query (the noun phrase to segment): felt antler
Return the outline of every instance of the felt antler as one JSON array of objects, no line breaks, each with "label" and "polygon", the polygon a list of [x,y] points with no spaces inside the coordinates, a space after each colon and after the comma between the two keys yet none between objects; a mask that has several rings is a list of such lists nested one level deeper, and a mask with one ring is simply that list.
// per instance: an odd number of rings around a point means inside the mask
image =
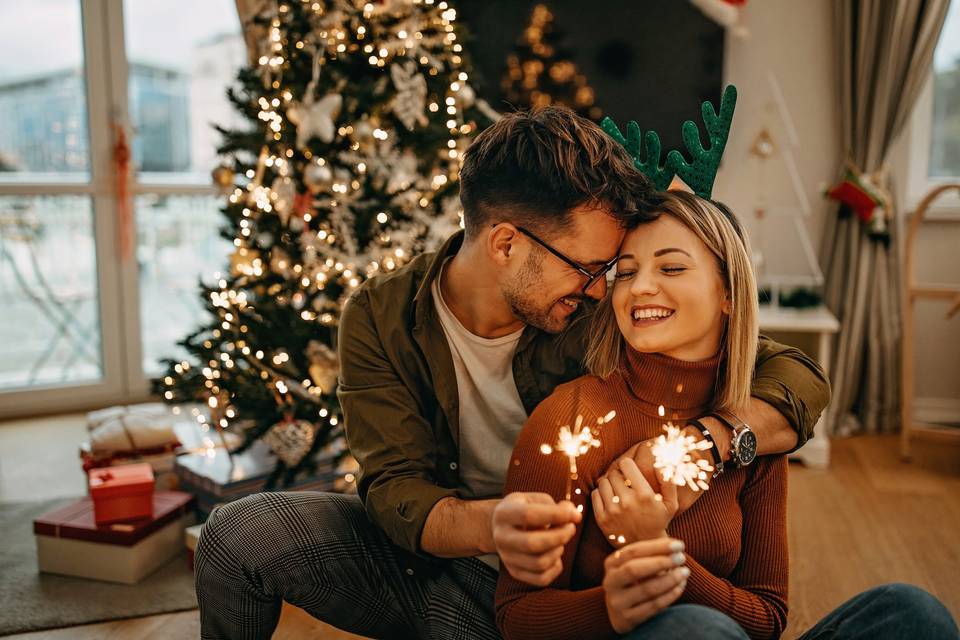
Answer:
[{"label": "felt antler", "polygon": [[730,85],[725,88],[721,101],[719,116],[709,101],[702,103],[702,116],[709,136],[710,146],[707,150],[701,145],[698,126],[692,121],[686,121],[682,128],[682,134],[685,145],[692,157],[693,163],[689,165],[678,150],[672,150],[668,153],[666,165],[668,169],[679,177],[698,195],[710,199],[716,175],[728,137],[736,103],[737,91],[735,86]]},{"label": "felt antler", "polygon": [[625,148],[633,158],[635,166],[653,182],[656,189],[662,191],[668,188],[673,176],[674,171],[666,166],[660,167],[661,143],[659,137],[655,131],[648,131],[644,137],[645,154],[646,160],[641,159],[641,129],[635,121],[629,121],[627,127],[627,134],[625,138],[614,121],[607,116],[601,123],[601,127],[604,131]]}]

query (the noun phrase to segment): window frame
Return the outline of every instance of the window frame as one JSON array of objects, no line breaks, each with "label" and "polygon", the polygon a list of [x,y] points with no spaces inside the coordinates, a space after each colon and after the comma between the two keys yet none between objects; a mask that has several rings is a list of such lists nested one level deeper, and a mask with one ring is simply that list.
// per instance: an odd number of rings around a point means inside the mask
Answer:
[{"label": "window frame", "polygon": [[[890,164],[895,169],[894,174],[898,189],[898,208],[906,216],[912,215],[923,198],[930,190],[947,183],[960,182],[960,175],[953,177],[929,177],[931,146],[933,132],[934,72],[931,67],[902,134],[903,140],[895,143],[890,156]],[[960,218],[960,194],[956,191],[945,192],[931,207],[924,219],[930,221],[955,220]]]}]

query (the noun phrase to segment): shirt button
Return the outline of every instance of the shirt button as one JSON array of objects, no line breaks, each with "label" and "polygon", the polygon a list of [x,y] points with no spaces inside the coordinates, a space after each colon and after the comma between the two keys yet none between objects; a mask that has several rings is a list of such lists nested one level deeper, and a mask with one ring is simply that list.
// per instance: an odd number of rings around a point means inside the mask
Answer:
[{"label": "shirt button", "polygon": [[414,574],[414,573],[413,569],[409,568],[408,567],[405,571],[405,573],[409,576],[413,576]]},{"label": "shirt button", "polygon": [[450,469],[453,470],[457,470],[458,466],[459,465],[455,462],[451,462],[449,466]]}]

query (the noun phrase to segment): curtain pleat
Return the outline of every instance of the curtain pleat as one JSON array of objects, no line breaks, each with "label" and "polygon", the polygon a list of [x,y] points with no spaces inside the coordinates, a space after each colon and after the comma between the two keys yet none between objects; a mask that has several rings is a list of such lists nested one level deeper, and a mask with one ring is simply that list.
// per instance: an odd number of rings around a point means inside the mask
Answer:
[{"label": "curtain pleat", "polygon": [[[821,260],[825,275],[824,301],[839,318],[841,327],[833,350],[833,399],[826,418],[829,432],[839,435],[893,431],[899,426],[901,301],[902,281],[899,244],[901,223],[892,211],[887,238],[875,237],[856,216],[831,216],[824,227]],[[847,160],[869,175],[881,169],[892,142],[904,125],[929,73],[936,44],[946,16],[950,0],[836,0],[835,15],[841,124]]]}]

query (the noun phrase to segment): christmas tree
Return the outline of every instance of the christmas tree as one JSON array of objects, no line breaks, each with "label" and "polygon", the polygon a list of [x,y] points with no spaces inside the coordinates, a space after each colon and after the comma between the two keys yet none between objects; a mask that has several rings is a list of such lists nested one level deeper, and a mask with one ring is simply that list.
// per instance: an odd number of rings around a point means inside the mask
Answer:
[{"label": "christmas tree", "polygon": [[414,255],[442,240],[461,225],[457,178],[462,154],[474,134],[489,122],[489,108],[475,100],[453,10],[447,3],[428,0],[370,2],[289,0],[269,4],[252,20],[261,35],[256,65],[242,71],[228,98],[250,122],[245,130],[220,129],[225,165],[213,173],[215,181],[226,188],[223,235],[235,245],[228,272],[199,287],[212,319],[179,342],[191,357],[181,361],[167,360],[167,373],[154,381],[154,389],[168,404],[201,403],[211,411],[194,413],[202,424],[243,434],[242,451],[262,437],[279,458],[272,481],[290,482],[297,473],[311,471],[317,451],[335,449],[342,440],[342,421],[335,393],[338,371],[336,342],[339,314],[345,299],[367,278],[399,268]]},{"label": "christmas tree", "polygon": [[502,79],[501,84],[504,101],[518,109],[558,104],[566,105],[584,117],[597,120],[602,116],[602,112],[594,103],[594,91],[572,61],[570,49],[564,47],[565,35],[554,27],[552,13],[545,5],[539,4],[533,10],[530,21],[514,51],[507,59],[507,70]]}]

